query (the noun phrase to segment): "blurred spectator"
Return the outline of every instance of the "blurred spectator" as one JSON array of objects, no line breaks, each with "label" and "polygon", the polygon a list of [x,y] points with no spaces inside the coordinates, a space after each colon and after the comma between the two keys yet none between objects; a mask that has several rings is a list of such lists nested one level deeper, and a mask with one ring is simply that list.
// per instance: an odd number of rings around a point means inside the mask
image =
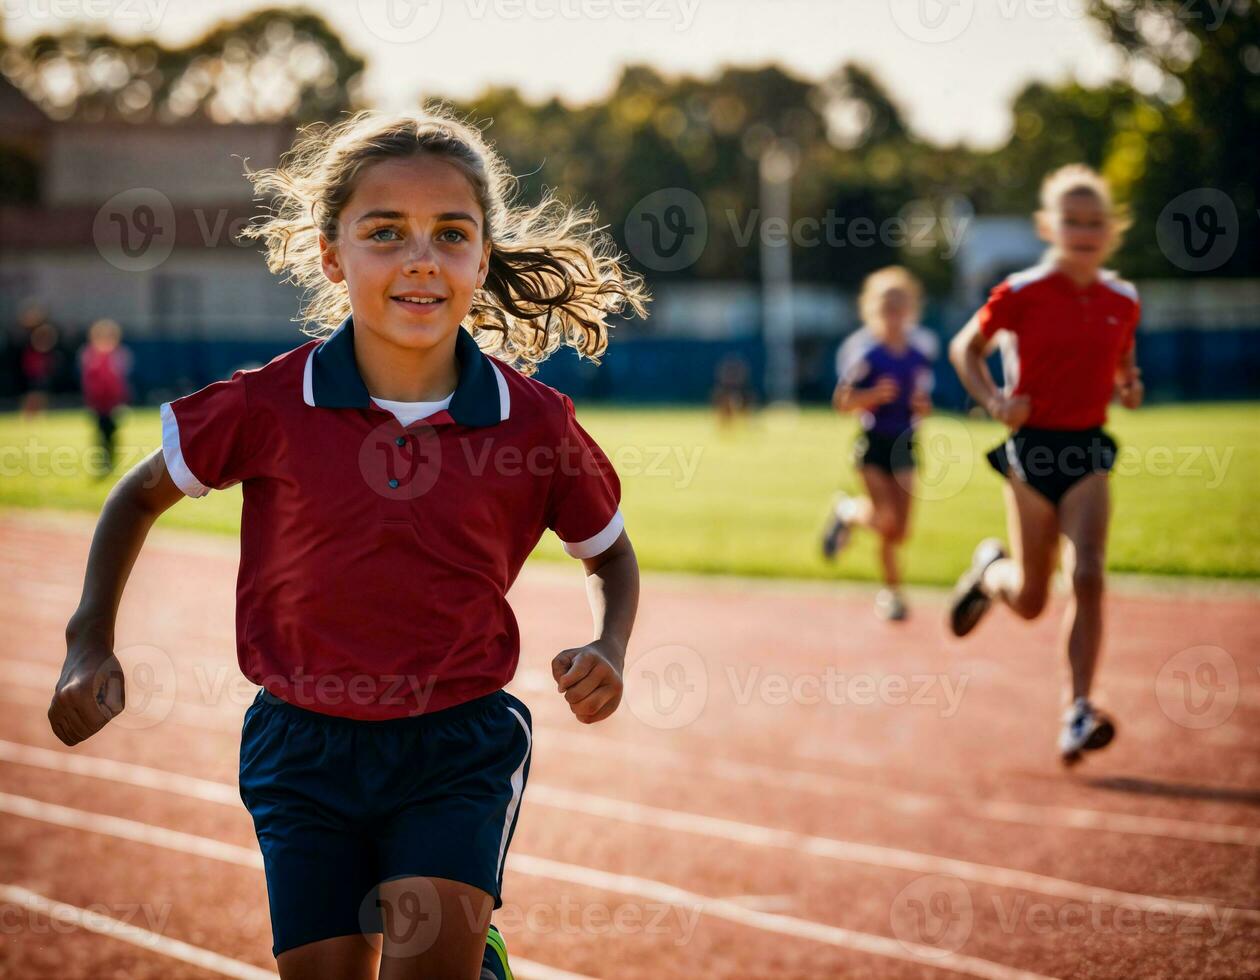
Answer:
[{"label": "blurred spectator", "polygon": [[33,417],[47,407],[48,397],[58,365],[57,347],[59,336],[57,328],[49,321],[43,308],[32,305],[22,311],[19,322],[23,332],[20,356],[20,367],[22,378],[22,412],[25,417]]},{"label": "blurred spectator", "polygon": [[713,406],[718,416],[719,423],[725,425],[748,413],[753,408],[754,396],[749,379],[750,375],[749,366],[744,358],[736,354],[730,354],[720,359],[715,372],[715,382],[711,397]]},{"label": "blurred spectator", "polygon": [[94,322],[89,329],[87,342],[79,352],[79,370],[84,401],[89,410],[95,414],[101,446],[104,451],[104,469],[97,476],[103,476],[113,471],[114,464],[114,442],[117,425],[115,413],[130,400],[128,380],[132,364],[131,354],[121,343],[122,330],[117,322],[107,319],[101,319]]}]

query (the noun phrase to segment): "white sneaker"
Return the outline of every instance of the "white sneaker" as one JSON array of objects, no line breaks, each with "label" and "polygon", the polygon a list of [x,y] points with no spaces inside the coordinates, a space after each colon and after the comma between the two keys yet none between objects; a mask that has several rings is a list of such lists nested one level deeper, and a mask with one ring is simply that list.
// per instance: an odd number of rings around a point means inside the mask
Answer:
[{"label": "white sneaker", "polygon": [[885,620],[898,622],[906,619],[908,615],[908,609],[899,591],[893,589],[883,588],[877,594],[874,605],[877,616]]},{"label": "white sneaker", "polygon": [[1064,713],[1063,724],[1058,743],[1063,762],[1068,765],[1074,764],[1080,760],[1084,752],[1102,749],[1111,742],[1115,734],[1115,725],[1107,715],[1099,711],[1085,697],[1078,697]]}]

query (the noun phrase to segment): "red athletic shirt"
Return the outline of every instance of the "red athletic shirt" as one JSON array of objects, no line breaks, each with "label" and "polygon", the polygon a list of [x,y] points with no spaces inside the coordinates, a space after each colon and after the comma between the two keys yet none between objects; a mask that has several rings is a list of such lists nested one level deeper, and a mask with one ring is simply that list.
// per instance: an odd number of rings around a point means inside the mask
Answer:
[{"label": "red athletic shirt", "polygon": [[1105,270],[1090,286],[1081,287],[1051,265],[1042,265],[1014,274],[994,288],[978,315],[981,333],[988,339],[999,333],[1007,394],[1028,396],[1032,406],[1026,425],[1035,428],[1078,430],[1104,425],[1114,388],[1116,370],[1122,357],[1133,347],[1140,309],[1136,287]]}]

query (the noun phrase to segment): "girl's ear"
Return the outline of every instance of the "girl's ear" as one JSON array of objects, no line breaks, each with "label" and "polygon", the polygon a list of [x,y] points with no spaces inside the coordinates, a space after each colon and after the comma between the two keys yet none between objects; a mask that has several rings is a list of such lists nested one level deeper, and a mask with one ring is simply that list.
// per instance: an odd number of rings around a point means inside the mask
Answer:
[{"label": "girl's ear", "polygon": [[1045,210],[1037,210],[1034,215],[1034,221],[1038,237],[1049,244],[1053,244],[1054,236],[1054,217],[1053,213]]},{"label": "girl's ear", "polygon": [[489,241],[485,241],[483,251],[478,270],[477,288],[482,288],[488,273],[488,266],[493,244]]},{"label": "girl's ear", "polygon": [[336,245],[328,241],[325,236],[321,233],[318,238],[322,270],[327,279],[334,283],[342,283],[345,279],[344,272],[341,267]]}]

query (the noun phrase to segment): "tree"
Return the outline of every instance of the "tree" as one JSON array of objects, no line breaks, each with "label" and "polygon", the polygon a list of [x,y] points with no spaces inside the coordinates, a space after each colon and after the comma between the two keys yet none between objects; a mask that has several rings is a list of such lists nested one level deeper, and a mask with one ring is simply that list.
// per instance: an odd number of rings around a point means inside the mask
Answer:
[{"label": "tree", "polygon": [[1123,251],[1137,275],[1176,275],[1185,273],[1160,250],[1155,225],[1166,205],[1181,195],[1200,188],[1216,188],[1232,200],[1238,223],[1238,243],[1230,258],[1212,274],[1227,276],[1253,276],[1260,265],[1260,222],[1257,217],[1256,176],[1260,171],[1260,45],[1260,4],[1214,0],[1095,0],[1090,10],[1130,60],[1133,76],[1147,96],[1121,116],[1105,162],[1106,174],[1132,207],[1135,223]]},{"label": "tree", "polygon": [[220,25],[195,42],[181,48],[165,48],[151,40],[126,41],[104,33],[69,32],[61,35],[41,35],[19,46],[7,47],[0,65],[7,77],[54,119],[113,119],[168,122],[197,117],[223,122],[309,121],[329,118],[355,105],[364,60],[346,49],[339,38],[320,16],[299,11],[273,9],[256,12],[238,21]]}]

